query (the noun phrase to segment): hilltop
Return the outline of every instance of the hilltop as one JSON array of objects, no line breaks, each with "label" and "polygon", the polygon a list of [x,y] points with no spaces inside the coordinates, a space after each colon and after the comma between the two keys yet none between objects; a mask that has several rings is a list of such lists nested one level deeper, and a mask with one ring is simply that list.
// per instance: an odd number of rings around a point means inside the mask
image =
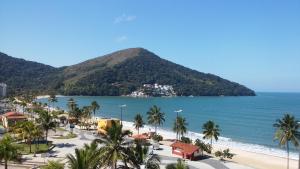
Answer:
[{"label": "hilltop", "polygon": [[0,81],[4,82],[8,84],[10,93],[13,93],[17,88],[17,91],[34,91],[39,94],[51,91],[65,95],[101,95],[112,96],[127,95],[142,88],[146,84],[155,84],[171,86],[176,94],[186,96],[192,95],[197,96],[217,96],[221,95],[228,96],[251,96],[256,94],[253,91],[242,85],[222,78],[215,75],[199,72],[161,58],[155,54],[143,48],[131,48],[122,50],[103,56],[88,60],[78,64],[59,68],[55,68],[47,65],[15,58],[6,55],[0,52],[0,72],[5,71],[4,76],[1,76]]}]

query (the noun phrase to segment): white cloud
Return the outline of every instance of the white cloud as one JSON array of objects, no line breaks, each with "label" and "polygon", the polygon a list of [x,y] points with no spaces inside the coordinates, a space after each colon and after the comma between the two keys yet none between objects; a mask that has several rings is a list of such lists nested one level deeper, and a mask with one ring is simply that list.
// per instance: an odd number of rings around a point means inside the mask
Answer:
[{"label": "white cloud", "polygon": [[114,40],[118,43],[121,43],[129,39],[128,38],[128,37],[124,35],[122,36],[121,36],[115,39],[117,40]]},{"label": "white cloud", "polygon": [[130,22],[135,20],[136,18],[136,16],[132,15],[128,15],[124,14],[115,18],[114,23],[117,24],[123,22]]}]

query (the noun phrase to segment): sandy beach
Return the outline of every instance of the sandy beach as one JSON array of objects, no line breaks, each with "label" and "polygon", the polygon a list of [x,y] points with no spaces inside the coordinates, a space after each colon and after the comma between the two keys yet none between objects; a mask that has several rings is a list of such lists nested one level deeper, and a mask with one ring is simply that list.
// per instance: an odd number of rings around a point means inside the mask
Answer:
[{"label": "sandy beach", "polygon": [[[230,160],[231,162],[251,167],[251,168],[260,169],[281,169],[286,168],[287,162],[286,158],[269,155],[260,153],[256,153],[243,150],[236,148],[230,147],[230,151],[236,155]],[[165,139],[174,139],[175,137],[175,133],[166,132],[166,131],[159,129],[158,128],[158,133],[162,135]],[[132,125],[132,122],[123,122],[124,128],[128,129],[134,132],[134,134],[137,134],[137,132]],[[290,169],[298,169],[298,160],[296,160],[290,159]],[[213,151],[222,150],[223,150],[229,147],[227,147],[220,145],[217,144],[219,143],[214,143],[213,147],[215,147]],[[148,127],[145,127],[140,129],[140,133],[149,132],[150,130],[154,132],[153,128],[146,126]],[[163,141],[162,143],[167,146],[171,144],[171,142],[167,141]]]}]

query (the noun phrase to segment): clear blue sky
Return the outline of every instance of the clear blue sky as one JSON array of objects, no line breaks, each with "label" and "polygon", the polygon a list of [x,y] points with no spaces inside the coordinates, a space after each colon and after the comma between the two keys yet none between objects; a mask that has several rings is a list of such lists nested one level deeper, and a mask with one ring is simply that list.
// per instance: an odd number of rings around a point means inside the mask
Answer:
[{"label": "clear blue sky", "polygon": [[96,1],[58,0],[45,1],[35,0],[0,0],[0,51],[12,56],[40,62],[54,66],[71,65],[85,60],[121,49],[132,47],[142,47],[154,52],[163,58],[202,72],[212,73],[247,86],[257,91],[277,91],[300,92],[300,0],[191,0],[187,1],[163,0],[153,0],[149,1],[143,0]]}]

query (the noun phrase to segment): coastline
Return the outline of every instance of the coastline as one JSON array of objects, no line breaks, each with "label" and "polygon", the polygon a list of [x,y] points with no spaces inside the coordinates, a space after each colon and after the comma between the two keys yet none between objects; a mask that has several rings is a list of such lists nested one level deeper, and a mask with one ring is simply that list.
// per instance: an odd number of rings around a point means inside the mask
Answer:
[{"label": "coastline", "polygon": [[[258,169],[279,169],[286,168],[286,161],[287,161],[285,153],[281,149],[282,156],[274,154],[263,153],[265,149],[264,149],[259,152],[251,151],[251,149],[248,150],[238,146],[233,146],[238,142],[232,142],[232,144],[224,144],[226,141],[230,143],[230,139],[220,137],[220,140],[224,139],[226,140],[215,142],[213,144],[214,151],[221,150],[228,148],[230,148],[230,150],[233,154],[237,154],[229,161],[236,163],[244,165]],[[175,133],[164,129],[158,128],[157,131],[159,134],[163,136],[164,140],[173,139],[177,136]],[[297,169],[298,165],[298,156],[295,152],[290,155],[290,169]],[[130,129],[134,134],[138,134],[136,130],[133,126],[133,122],[123,121],[123,125],[125,129]],[[140,133],[148,132],[150,131],[154,131],[154,127],[147,125],[140,129]],[[198,136],[191,136],[192,140],[195,140],[197,138],[202,139],[202,135],[198,133]],[[164,145],[168,145],[171,143],[168,141],[163,141]],[[274,148],[273,151],[277,151]],[[191,137],[187,134],[186,136]],[[239,144],[244,144],[243,142]],[[264,147],[259,145],[258,145],[260,147]]]}]

